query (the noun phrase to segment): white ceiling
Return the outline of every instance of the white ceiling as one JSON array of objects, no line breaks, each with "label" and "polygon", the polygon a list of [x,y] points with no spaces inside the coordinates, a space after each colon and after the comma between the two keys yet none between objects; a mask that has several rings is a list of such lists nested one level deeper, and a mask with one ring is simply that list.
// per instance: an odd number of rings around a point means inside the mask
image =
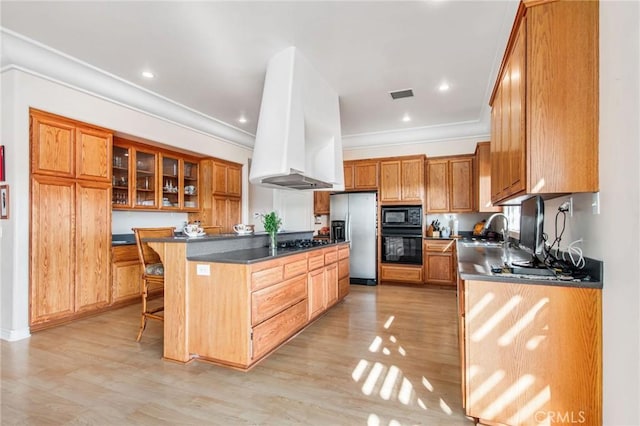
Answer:
[{"label": "white ceiling", "polygon": [[[518,1],[480,1],[426,0],[409,2],[397,1],[248,2],[244,1],[166,2],[25,2],[1,1],[0,14],[2,27],[27,37],[230,125],[255,134],[266,67],[269,57],[292,44],[312,63],[340,96],[342,136],[395,132],[471,122],[483,122],[488,133],[488,101],[518,5]],[[393,101],[387,92],[412,87],[416,97]],[[140,74],[145,68],[153,71],[157,78],[146,81]],[[445,93],[438,92],[438,86],[445,81],[452,87]],[[248,119],[243,125],[237,121],[242,114]],[[410,123],[401,120],[406,113],[411,117]]]}]

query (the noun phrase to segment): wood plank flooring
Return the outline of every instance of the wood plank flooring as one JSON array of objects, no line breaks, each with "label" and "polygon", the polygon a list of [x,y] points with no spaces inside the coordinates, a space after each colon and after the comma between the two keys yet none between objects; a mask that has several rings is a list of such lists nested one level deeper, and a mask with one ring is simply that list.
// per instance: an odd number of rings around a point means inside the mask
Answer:
[{"label": "wood plank flooring", "polygon": [[10,343],[2,340],[1,425],[50,425],[73,424],[106,425],[227,425],[244,424],[277,425],[299,424],[312,425],[472,425],[462,414],[459,380],[455,292],[451,290],[387,286],[368,287],[351,285],[351,295],[249,372],[240,372],[201,362],[182,365],[162,360],[162,324],[151,320],[139,344],[135,342],[139,321],[139,307],[135,305],[33,334],[29,339]]}]

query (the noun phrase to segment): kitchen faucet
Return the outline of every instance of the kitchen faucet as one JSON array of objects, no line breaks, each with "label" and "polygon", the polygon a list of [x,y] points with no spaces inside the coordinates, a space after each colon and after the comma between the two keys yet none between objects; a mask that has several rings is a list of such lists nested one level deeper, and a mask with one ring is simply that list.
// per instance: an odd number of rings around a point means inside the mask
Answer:
[{"label": "kitchen faucet", "polygon": [[509,246],[508,237],[509,221],[508,217],[504,214],[500,212],[495,213],[488,218],[483,229],[487,230],[495,217],[500,216],[504,218],[504,226],[501,231],[503,238],[502,247],[503,251],[502,260],[504,265],[508,266],[510,262],[510,258],[508,250]]}]

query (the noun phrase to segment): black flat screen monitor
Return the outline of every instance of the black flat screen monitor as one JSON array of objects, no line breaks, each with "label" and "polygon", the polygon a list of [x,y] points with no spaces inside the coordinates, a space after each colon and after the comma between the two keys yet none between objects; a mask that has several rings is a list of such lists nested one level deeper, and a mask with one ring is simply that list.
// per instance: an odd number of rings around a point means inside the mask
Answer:
[{"label": "black flat screen monitor", "polygon": [[544,202],[540,196],[535,196],[522,202],[521,206],[520,227],[520,238],[519,243],[520,247],[532,255],[532,263],[528,266],[536,267],[538,263],[537,255],[543,253],[544,244],[543,235],[544,213]]}]

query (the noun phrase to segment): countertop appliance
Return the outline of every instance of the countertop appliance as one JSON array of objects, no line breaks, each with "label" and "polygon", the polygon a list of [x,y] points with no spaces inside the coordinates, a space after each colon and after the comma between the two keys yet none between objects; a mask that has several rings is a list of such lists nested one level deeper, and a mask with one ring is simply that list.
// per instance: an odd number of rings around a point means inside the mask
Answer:
[{"label": "countertop appliance", "polygon": [[381,210],[382,215],[382,219],[381,223],[383,227],[408,227],[410,228],[421,227],[422,223],[422,208],[419,206],[383,206]]},{"label": "countertop appliance", "polygon": [[[350,241],[350,275],[352,284],[377,285],[377,201],[375,192],[363,192],[365,193],[334,194],[330,196],[330,219],[332,224],[344,220],[344,239]],[[332,240],[337,238],[332,234]]]}]

